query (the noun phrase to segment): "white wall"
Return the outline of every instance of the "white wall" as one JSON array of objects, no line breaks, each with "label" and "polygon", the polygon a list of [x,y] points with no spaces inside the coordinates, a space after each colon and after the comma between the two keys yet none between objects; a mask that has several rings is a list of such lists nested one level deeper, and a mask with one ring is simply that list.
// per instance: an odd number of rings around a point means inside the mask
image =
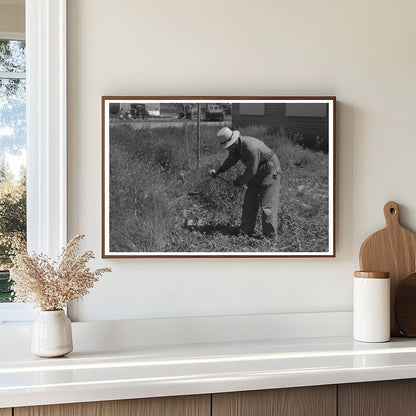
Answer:
[{"label": "white wall", "polygon": [[[24,4],[17,5],[9,4],[0,4],[0,32],[25,32],[25,15]],[[15,2],[18,3],[23,3],[21,2]]]},{"label": "white wall", "polygon": [[352,272],[358,268],[358,253],[361,242],[367,235],[384,226],[383,205],[389,200],[396,200],[401,206],[402,223],[416,231],[416,144],[416,26],[414,22],[416,3],[412,0],[393,2],[385,0],[316,1],[222,0],[199,1],[69,0],[68,7],[69,236],[81,232],[86,234],[84,248],[91,248],[100,257],[101,228],[100,217],[101,156],[100,99],[102,95],[334,95],[338,97],[337,165],[337,257],[333,259],[143,259],[99,260],[94,265],[112,266],[113,273],[104,277],[72,313],[80,321],[91,320],[205,315],[337,311],[352,310]]}]

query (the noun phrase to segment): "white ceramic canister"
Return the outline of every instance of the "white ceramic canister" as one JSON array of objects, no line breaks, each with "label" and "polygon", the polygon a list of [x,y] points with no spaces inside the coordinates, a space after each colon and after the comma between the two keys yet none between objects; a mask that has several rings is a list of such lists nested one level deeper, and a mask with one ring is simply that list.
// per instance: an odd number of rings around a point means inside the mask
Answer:
[{"label": "white ceramic canister", "polygon": [[386,342],[390,340],[390,280],[388,272],[375,272],[355,271],[354,276],[353,311],[353,337],[356,341],[367,342]]}]

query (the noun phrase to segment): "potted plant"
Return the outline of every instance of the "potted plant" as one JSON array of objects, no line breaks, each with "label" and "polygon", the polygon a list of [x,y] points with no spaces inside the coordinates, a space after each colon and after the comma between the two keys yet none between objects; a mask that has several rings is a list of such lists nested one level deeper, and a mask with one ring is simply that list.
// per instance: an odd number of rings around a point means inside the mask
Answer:
[{"label": "potted plant", "polygon": [[17,251],[12,259],[13,265],[10,271],[10,277],[13,282],[12,288],[14,292],[14,301],[31,303],[40,308],[39,317],[35,322],[33,328],[31,352],[42,357],[56,357],[65,355],[73,350],[71,322],[65,314],[64,309],[73,301],[78,300],[88,293],[95,283],[103,273],[112,270],[108,268],[103,268],[93,271],[88,268],[87,264],[89,260],[94,258],[93,251],[88,251],[79,255],[79,244],[85,235],[76,235],[63,249],[57,261],[54,261],[44,254],[35,254],[29,255],[26,249]]}]

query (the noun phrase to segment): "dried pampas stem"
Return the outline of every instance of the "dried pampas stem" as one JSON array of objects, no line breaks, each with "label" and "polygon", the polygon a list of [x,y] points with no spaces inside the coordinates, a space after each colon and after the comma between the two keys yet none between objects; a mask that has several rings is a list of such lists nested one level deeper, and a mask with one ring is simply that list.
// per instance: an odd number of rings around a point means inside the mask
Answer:
[{"label": "dried pampas stem", "polygon": [[35,254],[29,255],[26,250],[19,251],[12,260],[13,266],[10,272],[10,277],[13,282],[12,288],[15,294],[14,302],[23,302],[34,303],[43,310],[59,310],[69,305],[72,301],[80,299],[86,295],[103,273],[110,272],[111,268],[103,268],[92,271],[87,267],[88,260],[95,258],[93,252],[89,251],[79,255],[79,244],[85,235],[76,235],[63,249],[57,261],[54,261],[44,254]]}]

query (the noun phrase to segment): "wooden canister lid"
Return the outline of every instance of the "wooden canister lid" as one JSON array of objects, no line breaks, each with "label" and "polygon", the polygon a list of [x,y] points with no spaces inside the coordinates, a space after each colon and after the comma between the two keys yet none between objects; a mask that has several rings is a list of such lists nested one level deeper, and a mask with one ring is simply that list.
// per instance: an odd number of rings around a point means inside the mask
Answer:
[{"label": "wooden canister lid", "polygon": [[355,271],[354,273],[354,277],[361,278],[380,278],[384,279],[389,278],[389,272],[371,271],[372,272],[364,271]]}]

